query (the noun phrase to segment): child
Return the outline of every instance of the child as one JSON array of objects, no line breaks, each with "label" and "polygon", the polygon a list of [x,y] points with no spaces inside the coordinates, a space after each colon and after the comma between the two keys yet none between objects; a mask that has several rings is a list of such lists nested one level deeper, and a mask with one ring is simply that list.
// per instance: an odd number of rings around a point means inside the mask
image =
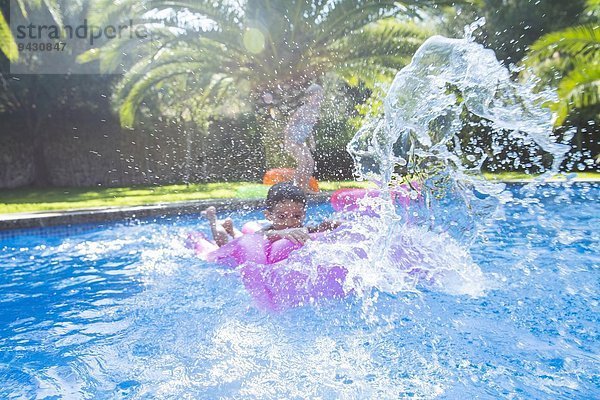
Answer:
[{"label": "child", "polygon": [[[264,214],[269,224],[257,232],[262,233],[270,240],[287,239],[294,243],[304,243],[310,238],[309,233],[330,231],[338,227],[340,223],[336,221],[326,221],[315,227],[304,227],[304,221],[306,210],[306,196],[303,190],[293,184],[285,182],[274,185],[269,190],[266,201],[266,209]],[[216,211],[214,207],[209,207],[204,213],[209,221],[214,241],[220,247],[227,243],[232,239],[241,236],[240,232],[235,229],[229,218],[220,224],[216,219]]]},{"label": "child", "polygon": [[319,116],[321,104],[323,100],[323,90],[321,86],[313,83],[306,91],[306,97],[303,105],[296,110],[289,120],[284,132],[284,146],[286,151],[295,159],[297,166],[295,171],[294,182],[302,189],[308,192],[309,184],[309,180],[313,173],[315,168],[315,162],[311,152],[316,151],[316,145],[313,133],[313,128],[317,121]]}]

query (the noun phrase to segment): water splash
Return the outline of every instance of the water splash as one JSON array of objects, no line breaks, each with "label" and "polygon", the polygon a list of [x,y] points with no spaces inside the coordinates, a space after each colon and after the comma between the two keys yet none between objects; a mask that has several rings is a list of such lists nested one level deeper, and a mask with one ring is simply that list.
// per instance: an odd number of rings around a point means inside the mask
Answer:
[{"label": "water splash", "polygon": [[[497,170],[518,168],[527,174],[540,174],[536,181],[543,181],[557,172],[568,147],[558,143],[552,135],[552,114],[543,104],[552,100],[552,93],[534,91],[535,81],[516,82],[511,75],[511,71],[499,62],[492,51],[472,41],[473,32],[486,21],[479,20],[465,29],[466,39],[451,39],[440,36],[431,37],[416,52],[411,63],[397,74],[385,98],[383,115],[367,122],[348,145],[358,176],[376,183],[382,195],[378,198],[365,198],[366,207],[376,210],[375,217],[363,216],[354,220],[346,238],[343,230],[333,244],[316,243],[301,250],[302,260],[308,253],[313,265],[302,268],[308,270],[321,263],[335,263],[348,267],[347,289],[364,295],[373,288],[388,293],[418,290],[419,284],[450,293],[480,295],[485,288],[485,280],[481,271],[471,259],[468,248],[478,236],[481,226],[489,219],[502,217],[503,205],[515,200],[504,184],[487,181],[482,174],[482,169]],[[414,201],[407,207],[395,205],[389,194],[399,190],[401,183],[410,183],[414,189],[419,189],[423,201]]]},{"label": "water splash", "polygon": [[557,173],[568,147],[557,143],[552,136],[552,114],[543,104],[553,99],[550,92],[533,92],[535,82],[514,82],[509,70],[497,60],[493,51],[485,48],[472,40],[472,32],[485,21],[477,21],[466,30],[467,39],[451,39],[440,36],[431,37],[416,52],[411,63],[397,74],[384,101],[384,115],[367,123],[355,136],[349,144],[348,149],[355,161],[357,175],[375,182],[384,190],[397,183],[417,178],[421,186],[426,206],[421,212],[420,224],[426,224],[439,231],[449,232],[460,241],[475,237],[479,223],[496,212],[499,205],[511,200],[503,185],[485,180],[481,173],[484,166],[491,170],[507,167],[521,168],[526,174],[541,173],[540,181]]}]

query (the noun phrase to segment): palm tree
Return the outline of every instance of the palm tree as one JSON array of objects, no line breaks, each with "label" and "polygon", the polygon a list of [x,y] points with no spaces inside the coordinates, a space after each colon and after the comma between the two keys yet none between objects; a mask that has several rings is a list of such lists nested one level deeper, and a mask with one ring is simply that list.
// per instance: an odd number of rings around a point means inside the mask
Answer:
[{"label": "palm tree", "polygon": [[456,3],[449,0],[360,1],[342,0],[310,0],[288,1],[250,0],[239,2],[223,0],[196,1],[192,0],[133,0],[118,2],[100,0],[96,21],[109,20],[118,15],[134,15],[139,18],[138,25],[152,34],[152,41],[115,40],[105,47],[87,52],[80,57],[81,61],[99,60],[105,70],[117,70],[130,61],[132,52],[138,57],[125,72],[115,92],[114,99],[123,125],[132,126],[141,111],[152,104],[164,114],[182,115],[181,111],[206,114],[218,107],[251,107],[258,113],[269,167],[281,163],[278,146],[281,130],[289,113],[296,106],[303,88],[331,73],[356,85],[358,72],[362,80],[392,73],[407,63],[411,55],[430,32],[407,18],[401,20],[395,17],[400,14],[416,17],[423,7]]},{"label": "palm tree", "polygon": [[558,102],[552,106],[557,114],[556,125],[563,125],[565,120],[576,111],[600,105],[600,27],[597,23],[600,12],[600,0],[587,0],[587,23],[547,34],[542,37],[531,46],[531,50],[525,61],[528,65],[533,66],[547,75],[553,73],[557,70],[561,72],[558,82]]}]

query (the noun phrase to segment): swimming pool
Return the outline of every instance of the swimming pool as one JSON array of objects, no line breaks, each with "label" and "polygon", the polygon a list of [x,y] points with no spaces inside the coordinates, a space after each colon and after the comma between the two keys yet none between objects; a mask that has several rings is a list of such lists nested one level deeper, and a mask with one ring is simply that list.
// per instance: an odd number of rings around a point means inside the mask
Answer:
[{"label": "swimming pool", "polygon": [[[354,399],[377,398],[600,398],[599,309],[600,280],[598,254],[600,250],[599,185],[582,183],[563,187],[544,186],[534,200],[545,206],[537,209],[514,203],[505,206],[506,219],[491,221],[469,251],[485,275],[486,293],[479,297],[453,295],[420,287],[420,291],[395,294],[376,292],[271,314],[255,309],[236,273],[200,261],[183,244],[187,232],[196,229],[206,230],[206,224],[194,217],[85,227],[63,231],[50,229],[0,236],[0,398],[339,398]],[[332,212],[328,204],[310,208],[309,218],[318,219]],[[259,212],[233,214],[235,222],[259,218]]]}]

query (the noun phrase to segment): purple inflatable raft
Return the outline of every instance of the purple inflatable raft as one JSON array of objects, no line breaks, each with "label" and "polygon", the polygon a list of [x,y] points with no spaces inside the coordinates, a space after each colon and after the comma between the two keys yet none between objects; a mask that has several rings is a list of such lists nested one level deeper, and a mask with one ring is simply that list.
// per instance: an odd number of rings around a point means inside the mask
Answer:
[{"label": "purple inflatable raft", "polygon": [[[284,239],[271,242],[263,235],[256,233],[248,233],[219,248],[200,233],[193,233],[188,236],[188,246],[194,249],[202,259],[232,268],[239,268],[244,285],[258,306],[270,310],[277,311],[310,303],[320,298],[341,298],[347,296],[342,287],[347,273],[346,269],[340,266],[319,266],[315,274],[309,275],[305,273],[287,268],[286,261],[290,254],[303,246]],[[313,234],[313,238],[318,240],[317,234]]]},{"label": "purple inflatable raft", "polygon": [[[320,299],[345,298],[349,293],[345,292],[343,286],[348,270],[342,266],[334,265],[320,265],[311,273],[291,269],[287,264],[288,257],[302,246],[283,238],[272,242],[263,235],[255,232],[260,229],[260,224],[249,222],[242,229],[244,235],[220,247],[211,242],[200,232],[191,233],[188,237],[187,246],[193,249],[199,257],[204,260],[239,270],[245,286],[259,307],[269,310],[276,311],[312,303]],[[342,189],[332,195],[332,204],[335,210],[355,211],[354,202],[366,196],[375,196],[379,194],[363,189]],[[313,240],[327,240],[328,234],[310,234]],[[294,257],[294,262],[311,266],[310,260]]]}]

